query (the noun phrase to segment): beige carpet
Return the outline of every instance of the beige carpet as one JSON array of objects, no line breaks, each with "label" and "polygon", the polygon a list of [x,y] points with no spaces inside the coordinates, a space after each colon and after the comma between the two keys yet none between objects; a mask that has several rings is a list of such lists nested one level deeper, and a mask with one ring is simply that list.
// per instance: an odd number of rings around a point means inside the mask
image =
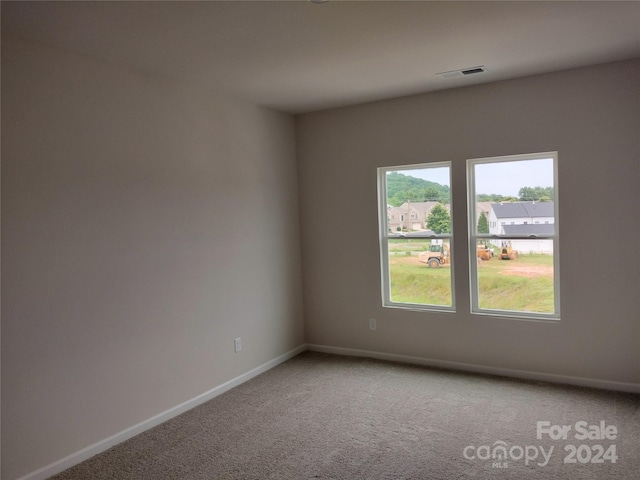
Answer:
[{"label": "beige carpet", "polygon": [[[462,479],[466,478],[561,479],[640,479],[640,396],[595,390],[444,371],[388,362],[307,352],[196,408],[54,477],[58,480],[194,479]],[[586,429],[599,435],[601,421],[618,429],[615,438],[577,440],[583,421],[599,426]],[[547,421],[552,432],[564,425],[572,426],[565,439],[552,440],[546,432],[537,440],[537,422]],[[563,463],[571,451],[574,444],[576,463]],[[618,457],[613,464],[613,449]],[[612,438],[612,427],[606,429]]]}]

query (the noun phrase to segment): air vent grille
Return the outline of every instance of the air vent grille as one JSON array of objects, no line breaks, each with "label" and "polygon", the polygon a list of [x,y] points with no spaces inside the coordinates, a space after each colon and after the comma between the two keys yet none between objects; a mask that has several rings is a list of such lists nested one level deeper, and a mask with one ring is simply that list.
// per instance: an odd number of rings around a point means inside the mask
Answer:
[{"label": "air vent grille", "polygon": [[472,75],[486,72],[487,70],[485,66],[477,66],[475,67],[471,67],[459,70],[438,73],[437,75],[443,78],[452,78]]},{"label": "air vent grille", "polygon": [[470,75],[478,73],[481,73],[485,71],[484,67],[475,67],[471,69],[462,70],[462,74],[465,75]]}]

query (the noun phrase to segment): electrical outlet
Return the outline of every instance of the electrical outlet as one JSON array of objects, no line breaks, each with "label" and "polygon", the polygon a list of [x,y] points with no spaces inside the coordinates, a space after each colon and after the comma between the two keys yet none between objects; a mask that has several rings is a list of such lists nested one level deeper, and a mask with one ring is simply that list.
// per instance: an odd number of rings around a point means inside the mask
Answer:
[{"label": "electrical outlet", "polygon": [[242,350],[241,337],[238,337],[234,339],[234,344],[235,352],[237,353],[241,351]]},{"label": "electrical outlet", "polygon": [[369,321],[369,326],[370,330],[376,330],[377,328],[377,324],[376,319],[372,318],[370,318]]}]

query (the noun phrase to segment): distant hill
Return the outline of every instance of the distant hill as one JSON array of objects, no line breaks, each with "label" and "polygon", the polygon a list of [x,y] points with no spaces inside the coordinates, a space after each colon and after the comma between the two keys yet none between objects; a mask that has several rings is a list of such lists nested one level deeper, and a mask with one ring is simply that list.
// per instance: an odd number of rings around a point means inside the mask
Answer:
[{"label": "distant hill", "polygon": [[395,172],[387,173],[387,201],[389,204],[397,207],[408,200],[413,202],[438,201],[445,203],[450,203],[450,189],[448,186]]}]

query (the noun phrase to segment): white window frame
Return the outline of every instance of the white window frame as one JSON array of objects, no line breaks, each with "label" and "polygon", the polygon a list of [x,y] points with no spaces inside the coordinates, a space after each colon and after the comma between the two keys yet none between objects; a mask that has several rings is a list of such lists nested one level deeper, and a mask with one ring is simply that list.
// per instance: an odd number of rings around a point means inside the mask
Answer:
[{"label": "white window frame", "polygon": [[[544,152],[540,153],[471,159],[467,160],[468,231],[469,253],[471,314],[497,316],[521,319],[559,321],[560,317],[559,229],[558,174],[558,152]],[[503,239],[508,240],[531,239],[531,236],[479,234],[477,230],[478,216],[476,210],[475,171],[474,166],[478,164],[549,159],[553,159],[554,199],[554,234],[535,236],[536,240],[548,239],[553,241],[554,293],[554,313],[545,313],[511,310],[488,309],[479,307],[479,293],[477,259],[477,241],[482,240],[490,240]]]},{"label": "white window frame", "polygon": [[[453,202],[452,179],[452,167],[451,162],[435,162],[418,164],[383,167],[377,168],[378,182],[378,201],[379,235],[381,270],[381,281],[382,303],[383,307],[396,308],[411,310],[445,312],[456,312],[456,303],[454,271],[453,240]],[[386,182],[387,172],[419,169],[438,168],[447,167],[449,171],[449,183],[450,195],[449,212],[451,219],[451,232],[447,234],[421,235],[412,235],[411,238],[422,239],[438,239],[449,240],[451,294],[451,306],[430,304],[404,303],[391,301],[389,259],[389,239],[405,237],[400,233],[389,233],[387,210],[387,193]]]}]

